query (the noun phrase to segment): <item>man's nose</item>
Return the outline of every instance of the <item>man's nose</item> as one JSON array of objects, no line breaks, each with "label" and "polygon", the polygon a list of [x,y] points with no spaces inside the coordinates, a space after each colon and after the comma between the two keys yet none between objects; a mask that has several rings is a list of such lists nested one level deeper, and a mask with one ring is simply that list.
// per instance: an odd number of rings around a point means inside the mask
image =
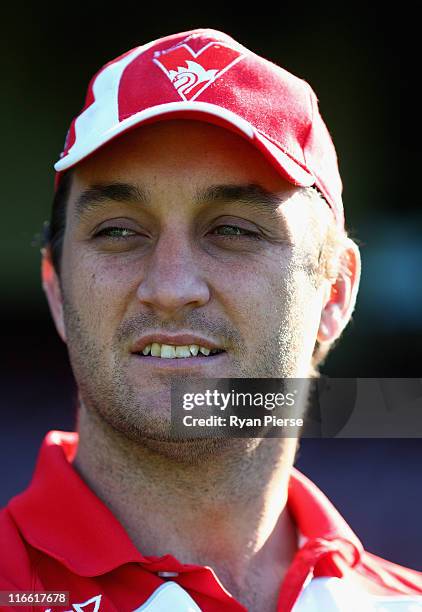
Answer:
[{"label": "man's nose", "polygon": [[207,283],[201,274],[201,270],[195,258],[194,249],[187,239],[169,235],[160,238],[148,260],[142,280],[137,291],[137,296],[141,303],[153,309],[163,318],[172,318],[188,309],[193,309],[204,305],[210,300],[210,291]]}]

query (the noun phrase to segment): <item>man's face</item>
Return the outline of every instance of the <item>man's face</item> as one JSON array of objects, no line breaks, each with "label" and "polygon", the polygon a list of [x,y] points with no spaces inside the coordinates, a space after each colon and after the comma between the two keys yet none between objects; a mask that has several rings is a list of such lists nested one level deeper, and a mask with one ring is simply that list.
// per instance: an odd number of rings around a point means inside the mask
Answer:
[{"label": "man's face", "polygon": [[[69,199],[63,249],[61,282],[66,340],[81,398],[88,409],[95,409],[107,422],[133,439],[166,437],[170,411],[170,381],[176,376],[213,378],[222,377],[308,377],[322,309],[323,287],[317,273],[317,261],[329,209],[323,202],[311,202],[303,191],[285,182],[253,146],[229,131],[197,121],[165,121],[138,129],[121,137],[76,167]],[[224,352],[172,359],[137,353],[145,346],[154,343],[214,347]]]}]

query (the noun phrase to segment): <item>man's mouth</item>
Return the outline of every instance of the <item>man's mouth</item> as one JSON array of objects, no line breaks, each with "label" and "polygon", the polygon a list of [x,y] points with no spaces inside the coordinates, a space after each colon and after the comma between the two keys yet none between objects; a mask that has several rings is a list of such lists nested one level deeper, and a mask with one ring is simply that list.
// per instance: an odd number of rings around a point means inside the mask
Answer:
[{"label": "man's mouth", "polygon": [[175,359],[197,357],[205,358],[214,355],[225,352],[223,349],[211,349],[197,344],[181,345],[162,344],[154,342],[155,343],[148,344],[140,351],[133,353],[142,357],[147,356],[157,357],[165,359]]}]

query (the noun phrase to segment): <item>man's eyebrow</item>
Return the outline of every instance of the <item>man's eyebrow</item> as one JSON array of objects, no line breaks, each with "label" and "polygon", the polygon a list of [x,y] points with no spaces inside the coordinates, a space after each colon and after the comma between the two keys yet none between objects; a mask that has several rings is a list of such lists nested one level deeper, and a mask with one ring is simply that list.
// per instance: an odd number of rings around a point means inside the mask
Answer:
[{"label": "man's eyebrow", "polygon": [[[203,205],[211,203],[238,202],[249,206],[259,213],[266,212],[273,216],[282,201],[281,194],[274,193],[257,184],[252,183],[243,185],[233,184],[222,184],[212,185],[203,190],[198,191],[195,195],[195,200],[198,205]],[[114,182],[107,184],[95,184],[84,190],[78,197],[74,206],[74,213],[77,219],[104,206],[111,201],[123,203],[148,205],[151,200],[147,191],[135,184],[119,182]]]},{"label": "man's eyebrow", "polygon": [[82,192],[78,197],[74,206],[74,213],[77,219],[79,219],[86,214],[104,206],[107,202],[112,201],[120,203],[146,204],[149,200],[148,193],[137,185],[119,182],[114,182],[107,184],[96,184],[91,186]]},{"label": "man's eyebrow", "polygon": [[274,215],[282,200],[282,195],[272,192],[257,184],[251,183],[252,184],[240,185],[232,184],[213,185],[204,190],[197,193],[196,196],[198,203],[222,202],[235,202],[247,204],[258,212],[266,212]]}]

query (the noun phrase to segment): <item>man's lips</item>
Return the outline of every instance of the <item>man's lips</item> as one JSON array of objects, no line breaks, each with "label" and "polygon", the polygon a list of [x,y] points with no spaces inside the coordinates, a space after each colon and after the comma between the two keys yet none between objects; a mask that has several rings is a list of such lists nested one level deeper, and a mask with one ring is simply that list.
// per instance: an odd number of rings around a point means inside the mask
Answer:
[{"label": "man's lips", "polygon": [[147,347],[154,344],[165,345],[176,347],[190,346],[195,345],[209,350],[210,351],[217,349],[223,351],[225,350],[222,344],[201,336],[188,333],[171,334],[155,333],[151,333],[141,337],[134,343],[130,349],[132,353],[141,353]]},{"label": "man's lips", "polygon": [[183,372],[198,373],[211,372],[210,366],[213,372],[216,365],[221,368],[221,364],[227,357],[227,352],[223,344],[200,335],[180,332],[176,334],[164,333],[149,333],[139,338],[131,347],[132,357],[138,360],[138,364],[142,364],[144,373],[151,367],[151,374],[155,371],[179,373]]}]

